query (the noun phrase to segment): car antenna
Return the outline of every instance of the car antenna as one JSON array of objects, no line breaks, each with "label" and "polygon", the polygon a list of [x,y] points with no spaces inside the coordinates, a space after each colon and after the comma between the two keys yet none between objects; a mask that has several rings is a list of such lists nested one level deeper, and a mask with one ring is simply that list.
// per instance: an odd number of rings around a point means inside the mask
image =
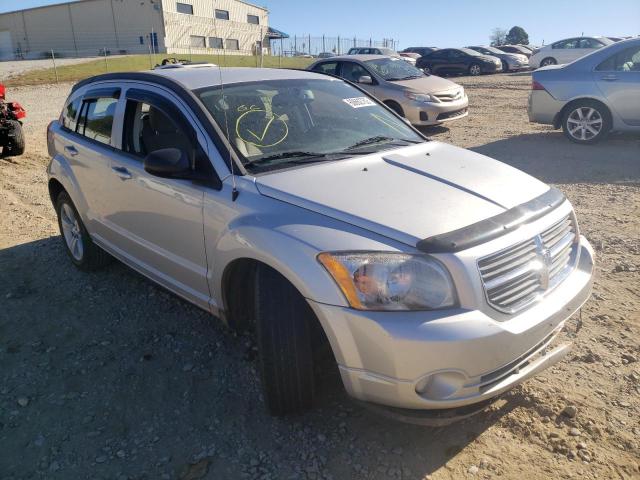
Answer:
[{"label": "car antenna", "polygon": [[[229,166],[232,178],[232,202],[236,200],[239,194],[236,184],[235,171],[233,163],[232,155],[231,150],[231,141],[229,131],[228,121],[227,114],[227,108],[223,108],[224,114],[226,134],[230,146],[229,151]],[[224,91],[222,71],[219,64],[218,67],[222,97],[225,107],[228,107],[225,96]]]}]

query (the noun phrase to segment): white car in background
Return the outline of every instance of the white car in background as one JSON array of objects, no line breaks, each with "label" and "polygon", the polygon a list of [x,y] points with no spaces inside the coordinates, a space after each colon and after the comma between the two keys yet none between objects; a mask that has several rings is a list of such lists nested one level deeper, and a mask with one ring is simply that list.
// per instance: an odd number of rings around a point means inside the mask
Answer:
[{"label": "white car in background", "polygon": [[605,37],[576,37],[558,41],[552,44],[543,47],[535,51],[528,61],[531,68],[535,68],[558,64],[566,64],[578,59],[598,49],[611,44],[615,42]]}]

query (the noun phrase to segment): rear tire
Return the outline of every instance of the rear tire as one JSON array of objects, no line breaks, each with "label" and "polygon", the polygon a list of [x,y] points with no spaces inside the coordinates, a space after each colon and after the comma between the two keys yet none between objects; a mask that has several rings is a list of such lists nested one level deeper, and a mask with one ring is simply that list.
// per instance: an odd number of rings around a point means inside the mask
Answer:
[{"label": "rear tire", "polygon": [[544,58],[540,63],[540,67],[548,66],[551,65],[555,65],[557,64],[557,60],[555,58],[551,57],[546,57],[548,58]]},{"label": "rear tire", "polygon": [[66,191],[62,191],[57,197],[55,207],[58,218],[58,222],[62,240],[66,251],[75,266],[84,271],[92,271],[97,270],[107,265],[112,261],[112,257],[93,242],[85,227],[77,210]]},{"label": "rear tire", "polygon": [[265,266],[259,266],[256,272],[255,301],[256,323],[256,334],[265,402],[270,413],[275,416],[280,416],[303,412],[312,406],[314,395],[314,370],[311,328],[311,322],[315,320],[310,307],[303,296],[287,280],[274,270]]},{"label": "rear tire", "polygon": [[2,154],[3,157],[18,156],[22,155],[25,150],[25,140],[22,126],[19,121],[11,120],[7,120],[7,123],[9,131],[9,136],[12,138],[3,149]]},{"label": "rear tire", "polygon": [[598,142],[606,137],[612,128],[612,121],[610,112],[604,105],[598,102],[590,100],[580,100],[570,105],[564,113],[562,120],[562,126],[563,132],[567,138],[575,143],[582,144],[593,144]]},{"label": "rear tire", "polygon": [[472,76],[478,76],[482,73],[482,69],[480,65],[475,63],[469,66],[468,73]]},{"label": "rear tire", "polygon": [[507,62],[503,60],[502,63],[502,72],[504,73],[508,73],[509,71],[509,66]]}]

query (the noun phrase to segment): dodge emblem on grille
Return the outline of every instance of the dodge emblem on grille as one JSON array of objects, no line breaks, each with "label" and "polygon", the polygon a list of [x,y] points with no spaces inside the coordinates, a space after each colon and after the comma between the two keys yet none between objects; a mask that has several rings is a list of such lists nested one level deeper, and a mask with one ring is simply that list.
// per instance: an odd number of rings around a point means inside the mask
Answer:
[{"label": "dodge emblem on grille", "polygon": [[549,287],[550,270],[552,266],[552,257],[550,249],[545,248],[542,237],[540,236],[535,236],[536,250],[536,255],[539,266],[538,273],[540,281],[540,285],[543,290],[547,290]]}]

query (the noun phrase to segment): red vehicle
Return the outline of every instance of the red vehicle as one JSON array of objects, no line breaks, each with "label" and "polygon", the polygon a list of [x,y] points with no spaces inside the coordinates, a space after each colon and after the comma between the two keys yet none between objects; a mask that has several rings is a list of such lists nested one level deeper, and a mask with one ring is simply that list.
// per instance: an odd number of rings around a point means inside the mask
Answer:
[{"label": "red vehicle", "polygon": [[22,119],[26,117],[26,112],[22,106],[17,102],[6,102],[5,98],[6,90],[5,86],[0,83],[0,147],[2,147],[2,157],[23,155],[25,148],[25,141],[22,126]]}]

